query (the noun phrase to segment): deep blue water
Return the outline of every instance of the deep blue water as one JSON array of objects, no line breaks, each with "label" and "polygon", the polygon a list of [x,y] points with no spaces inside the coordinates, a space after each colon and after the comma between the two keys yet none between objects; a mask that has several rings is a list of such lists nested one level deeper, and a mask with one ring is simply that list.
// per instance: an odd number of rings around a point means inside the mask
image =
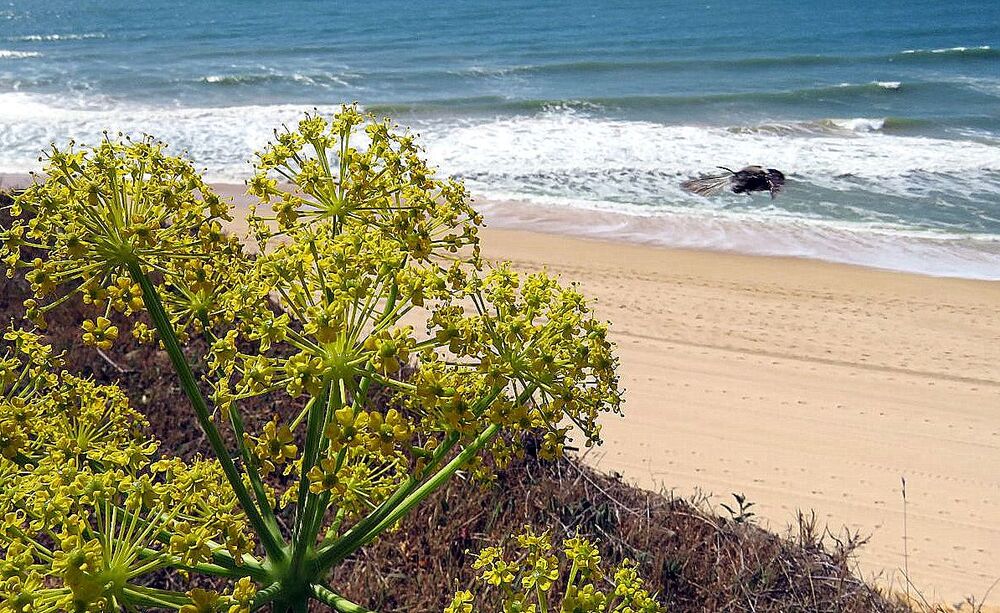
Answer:
[{"label": "deep blue water", "polygon": [[[694,2],[367,2],[82,2],[14,0],[0,5],[0,172],[36,169],[38,151],[51,141],[96,141],[104,129],[152,133],[186,151],[216,179],[240,180],[248,174],[246,162],[276,126],[315,106],[324,111],[354,100],[419,131],[431,159],[446,173],[462,175],[479,195],[576,210],[588,209],[649,219],[638,240],[813,256],[942,274],[1000,278],[1000,1],[897,0]],[[757,162],[784,170],[791,178],[787,192],[776,200],[731,196],[707,200],[680,192],[678,181],[721,165],[736,166]],[[755,246],[747,228],[767,228]]]}]

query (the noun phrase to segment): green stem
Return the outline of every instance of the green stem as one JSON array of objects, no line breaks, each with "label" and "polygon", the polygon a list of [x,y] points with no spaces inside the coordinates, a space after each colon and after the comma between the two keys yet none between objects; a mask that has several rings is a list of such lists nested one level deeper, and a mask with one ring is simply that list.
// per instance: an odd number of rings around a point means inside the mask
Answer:
[{"label": "green stem", "polygon": [[[474,442],[461,454],[421,487],[420,480],[412,477],[399,487],[395,493],[381,504],[374,512],[346,532],[344,536],[318,552],[313,567],[317,573],[323,572],[346,557],[397,521],[401,515],[397,513],[400,507],[414,494],[415,490],[424,492],[421,500],[439,487],[486,443],[488,439],[480,445],[464,460],[458,460],[477,444]],[[424,474],[434,469],[460,440],[458,433],[452,433],[444,443],[436,450],[432,459],[424,470]],[[476,414],[482,414],[499,395],[502,389],[496,387],[482,400]],[[526,402],[534,391],[534,386],[530,386],[519,395],[517,403]],[[491,438],[499,431],[499,426],[492,426],[486,430],[494,429]],[[423,489],[431,482],[436,482],[435,486],[428,490]],[[419,502],[418,500],[406,507],[405,513]],[[386,517],[395,516],[391,523],[385,524]]]},{"label": "green stem", "polygon": [[[411,477],[398,487],[396,491],[375,510],[356,524],[341,537],[323,548],[318,552],[315,565],[317,569],[326,569],[331,565],[326,560],[342,559],[341,553],[354,551],[366,532],[376,525],[386,516],[418,486],[420,481],[415,478]],[[455,437],[447,444],[442,445],[438,452],[442,455],[452,448],[459,438]]]},{"label": "green stem", "polygon": [[548,606],[547,597],[541,588],[541,587],[536,584],[536,591],[539,608],[539,613],[548,613]]},{"label": "green stem", "polygon": [[134,261],[128,264],[129,271],[134,281],[139,284],[143,294],[143,300],[180,380],[181,385],[193,408],[200,425],[208,440],[235,494],[269,557],[278,560],[285,558],[279,536],[272,532],[264,521],[250,496],[218,430],[213,423],[210,411],[181,348],[171,323],[153,283],[142,270],[138,262]]},{"label": "green stem", "polygon": [[261,477],[259,465],[255,457],[248,448],[244,439],[245,430],[243,422],[235,404],[229,408],[230,421],[243,463],[248,467],[247,473],[256,498],[263,517],[270,531],[276,535],[280,534],[280,529],[275,515],[268,499]]},{"label": "green stem", "polygon": [[[260,468],[256,458],[250,451],[244,439],[245,429],[242,418],[234,401],[228,412],[236,443],[244,465],[248,468],[247,473],[261,512],[271,531],[275,534],[280,534],[280,529],[263,485]],[[210,329],[210,320],[203,314],[200,319],[205,332],[204,336],[210,346],[215,338]]]},{"label": "green stem", "polygon": [[312,585],[312,593],[316,599],[332,607],[337,611],[341,613],[376,613],[374,611],[352,602],[321,585]]},{"label": "green stem", "polygon": [[499,424],[490,424],[481,434],[450,462],[431,478],[411,494],[371,531],[364,538],[359,547],[369,543],[382,532],[390,528],[416,506],[443,485],[459,470],[475,457],[499,432],[501,428]]},{"label": "green stem", "polygon": [[265,607],[280,596],[282,586],[279,582],[275,582],[262,589],[258,590],[255,596],[254,601],[251,606],[251,611],[255,611]]},{"label": "green stem", "polygon": [[[204,574],[223,577],[236,578],[247,576],[260,580],[266,580],[268,576],[267,571],[258,565],[245,563],[240,565],[235,565],[232,558],[217,558],[222,564],[204,563],[199,563],[188,565],[172,562],[166,565],[172,568],[188,571],[193,571]],[[142,548],[139,553],[141,559],[162,555],[162,552],[148,548]]]},{"label": "green stem", "polygon": [[346,515],[345,508],[339,508],[334,519],[328,528],[322,545],[325,546],[332,542],[337,537]]},{"label": "green stem", "polygon": [[436,474],[405,497],[391,506],[389,512],[371,528],[357,532],[353,529],[342,539],[326,550],[321,551],[314,563],[314,571],[320,572],[342,561],[349,555],[375,538],[393,525],[423,500],[443,485],[456,472],[467,463],[500,432],[500,426],[492,423],[478,437]]},{"label": "green stem", "polygon": [[126,596],[130,604],[138,604],[146,606],[180,609],[179,608],[190,601],[188,597],[182,593],[174,592],[136,585],[128,584],[122,588],[122,594]]},{"label": "green stem", "polygon": [[335,403],[339,395],[338,382],[334,381],[326,384],[323,392],[310,409],[307,418],[307,429],[305,441],[305,448],[302,455],[292,558],[290,569],[293,577],[299,576],[306,554],[315,542],[314,517],[318,500],[318,496],[310,491],[308,474],[311,468],[317,463],[320,450],[320,444],[331,403]]},{"label": "green stem", "polygon": [[579,567],[577,562],[578,561],[574,560],[571,567],[564,593],[563,598],[563,603],[568,599],[569,593],[575,582]]}]

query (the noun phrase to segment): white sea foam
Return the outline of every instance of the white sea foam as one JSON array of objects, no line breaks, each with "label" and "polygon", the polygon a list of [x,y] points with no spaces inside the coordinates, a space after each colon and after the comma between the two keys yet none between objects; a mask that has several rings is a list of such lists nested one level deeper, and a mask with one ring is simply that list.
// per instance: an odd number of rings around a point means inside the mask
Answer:
[{"label": "white sea foam", "polygon": [[[885,120],[861,118],[831,122],[848,133],[815,135],[736,133],[723,128],[663,125],[645,122],[598,119],[563,112],[461,125],[445,124],[422,130],[431,156],[446,172],[465,175],[481,186],[521,187],[541,193],[559,194],[581,189],[589,197],[619,200],[623,195],[683,199],[676,180],[720,166],[759,163],[792,171],[796,178],[830,189],[855,189],[859,180],[873,190],[905,196],[928,190],[928,183],[915,185],[910,176],[916,172],[945,192],[952,189],[957,176],[973,187],[987,171],[1000,172],[1000,149],[981,143],[879,133]],[[622,180],[615,180],[614,169],[622,171]]]},{"label": "white sea foam", "polygon": [[856,132],[870,132],[882,130],[886,120],[883,118],[853,118],[849,119],[832,119],[828,120],[830,124],[844,130]]},{"label": "white sea foam", "polygon": [[991,46],[987,45],[981,45],[979,46],[960,46],[944,48],[926,49],[908,49],[901,52],[904,54],[908,54],[931,53],[935,54],[958,53],[962,53],[970,51],[987,51],[991,50]]},{"label": "white sea foam", "polygon": [[346,80],[358,76],[354,73],[345,72],[340,74],[332,73],[304,74],[300,73],[285,73],[265,67],[261,67],[261,72],[237,74],[216,74],[208,75],[198,78],[199,82],[209,84],[251,84],[268,81],[277,81],[286,80],[301,84],[329,89],[335,86],[363,89]]},{"label": "white sea foam", "polygon": [[944,235],[940,233],[892,231],[863,224],[835,223],[761,213],[693,210],[676,207],[657,214],[623,207],[618,203],[581,202],[573,199],[541,198],[518,200],[519,194],[497,194],[495,199],[480,200],[477,204],[490,226],[549,232],[670,247],[719,250],[760,255],[800,257],[937,276],[1000,280],[1000,236]]},{"label": "white sea foam", "polygon": [[33,42],[46,41],[44,42],[55,41],[80,40],[97,39],[102,39],[106,38],[106,34],[99,32],[93,33],[69,34],[36,34],[12,37],[8,37],[7,40],[14,41]]},{"label": "white sea foam", "polygon": [[[423,120],[414,125],[432,163],[444,174],[464,176],[474,193],[490,198],[529,201],[562,207],[590,208],[615,221],[581,229],[596,232],[625,232],[624,238],[673,244],[799,255],[932,273],[984,277],[989,266],[1000,277],[997,237],[912,230],[883,213],[864,218],[864,208],[853,209],[834,197],[836,192],[863,193],[867,197],[927,198],[927,194],[941,194],[938,206],[949,207],[948,194],[976,194],[994,203],[1000,201],[1000,148],[985,142],[896,135],[883,132],[884,118],[848,118],[746,130],[606,119],[565,108],[532,115],[484,120]],[[282,123],[296,123],[304,109],[298,105],[189,108],[119,106],[91,97],[84,106],[23,93],[2,93],[0,101],[0,171],[15,172],[36,169],[39,150],[51,142],[96,142],[104,130],[152,134],[171,144],[172,151],[185,151],[214,180],[240,182],[251,173],[248,161]],[[788,171],[790,193],[774,204],[763,198],[698,198],[679,190],[679,181],[722,165],[736,166],[757,162]],[[824,211],[826,206],[856,212],[862,223],[844,225]],[[798,206],[779,208],[796,203],[794,191],[808,188],[821,195]],[[620,221],[622,213],[654,222]],[[337,106],[319,107],[320,113],[333,113]],[[879,256],[880,243],[888,250]]]},{"label": "white sea foam", "polygon": [[[149,133],[169,143],[174,151],[185,151],[216,180],[242,181],[249,173],[248,159],[272,137],[273,129],[285,123],[297,122],[305,109],[299,105],[227,107],[219,108],[168,108],[131,105],[119,106],[105,100],[101,108],[94,108],[94,99],[88,98],[79,102],[17,92],[0,93],[0,141],[5,145],[0,150],[0,171],[15,171],[38,169],[38,152],[50,142],[64,143],[70,139],[85,143],[92,143],[98,140],[104,130],[136,134]],[[333,113],[338,107],[320,107],[321,112]]]},{"label": "white sea foam", "polygon": [[891,90],[899,90],[902,84],[900,81],[874,81],[873,83],[879,87],[884,89]]},{"label": "white sea foam", "polygon": [[961,47],[963,46],[947,48],[932,49],[930,53],[942,53],[959,52],[963,52],[971,50],[988,50],[991,48],[988,44],[976,47]]},{"label": "white sea foam", "polygon": [[28,51],[21,51],[0,49],[0,59],[20,59],[25,58],[40,57],[42,54],[38,52]]}]

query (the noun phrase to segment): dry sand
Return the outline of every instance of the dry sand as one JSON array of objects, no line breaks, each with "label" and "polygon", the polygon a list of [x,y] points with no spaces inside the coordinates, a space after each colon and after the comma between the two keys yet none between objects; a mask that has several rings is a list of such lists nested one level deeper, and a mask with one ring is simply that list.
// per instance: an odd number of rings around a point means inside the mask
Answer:
[{"label": "dry sand", "polygon": [[[613,335],[620,348],[622,381],[627,390],[626,418],[605,420],[605,445],[589,455],[589,462],[646,488],[665,488],[684,498],[700,490],[713,493],[717,502],[731,502],[730,492],[745,492],[761,520],[778,530],[795,521],[796,510],[811,510],[835,532],[845,526],[872,536],[860,555],[860,572],[903,590],[903,507],[901,477],[907,478],[909,577],[930,601],[952,603],[968,595],[983,596],[1000,572],[1000,283],[926,277],[803,260],[656,248],[511,230],[489,230],[484,233],[485,256],[508,259],[527,269],[542,267],[579,282],[598,302],[598,314],[613,321]],[[1000,589],[988,601],[997,603]]]}]

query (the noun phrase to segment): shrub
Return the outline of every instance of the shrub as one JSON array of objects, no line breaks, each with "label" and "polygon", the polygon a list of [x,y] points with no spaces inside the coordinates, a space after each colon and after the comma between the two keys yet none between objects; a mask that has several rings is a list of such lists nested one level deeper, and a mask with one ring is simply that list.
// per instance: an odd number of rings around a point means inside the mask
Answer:
[{"label": "shrub", "polygon": [[[477,232],[482,222],[461,183],[436,179],[410,136],[346,106],[331,122],[310,114],[261,152],[249,189],[271,212],[252,211],[248,219],[257,255],[221,229],[232,213],[187,161],[167,154],[159,142],[106,139],[96,148],[51,149],[44,176],[14,200],[0,250],[9,274],[22,269],[34,295],[24,303],[26,319],[42,332],[53,308],[79,294],[95,315],[83,323],[82,342],[106,350],[125,330],[141,341],[158,343],[167,354],[215,457],[184,462],[137,434],[143,418],[129,409],[120,391],[66,374],[36,333],[11,329],[4,362],[0,479],[2,611],[107,610],[165,607],[185,611],[305,610],[310,599],[343,611],[364,611],[324,582],[331,569],[386,531],[461,470],[485,480],[520,452],[527,433],[540,439],[542,456],[558,457],[573,426],[588,446],[600,441],[599,415],[620,412],[621,398],[606,324],[595,319],[581,293],[544,273],[520,275],[505,263],[487,267],[480,259]],[[231,579],[224,594],[194,588],[183,594],[147,586],[149,576],[166,568]],[[274,399],[277,415],[258,432],[246,432],[240,403],[263,396]],[[393,392],[391,409],[370,402],[376,387]],[[210,348],[208,355],[189,356],[192,339],[201,337]],[[205,359],[209,374],[199,385],[190,362]]]}]

